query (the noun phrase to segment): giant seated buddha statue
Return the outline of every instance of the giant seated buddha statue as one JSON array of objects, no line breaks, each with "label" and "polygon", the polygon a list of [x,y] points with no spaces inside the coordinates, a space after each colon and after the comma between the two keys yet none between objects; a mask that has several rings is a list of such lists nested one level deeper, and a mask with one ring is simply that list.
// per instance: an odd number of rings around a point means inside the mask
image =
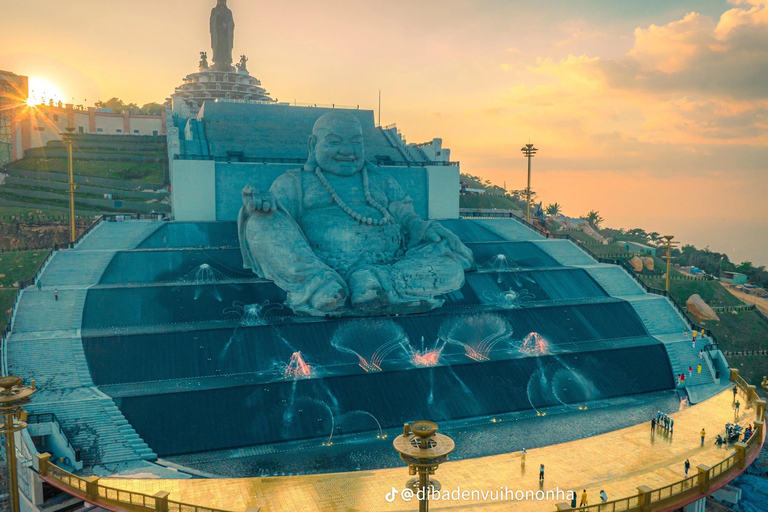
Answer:
[{"label": "giant seated buddha statue", "polygon": [[439,223],[422,219],[415,213],[411,199],[392,176],[379,171],[366,160],[361,126],[355,115],[342,111],[332,111],[318,119],[309,138],[309,158],[303,169],[288,170],[275,180],[268,192],[261,192],[247,185],[242,192],[243,206],[237,219],[244,266],[272,282],[287,292],[287,305],[297,313],[316,316],[369,315],[401,314],[427,311],[442,306],[439,296],[460,289],[464,283],[464,271],[474,266],[472,253],[454,234]]}]

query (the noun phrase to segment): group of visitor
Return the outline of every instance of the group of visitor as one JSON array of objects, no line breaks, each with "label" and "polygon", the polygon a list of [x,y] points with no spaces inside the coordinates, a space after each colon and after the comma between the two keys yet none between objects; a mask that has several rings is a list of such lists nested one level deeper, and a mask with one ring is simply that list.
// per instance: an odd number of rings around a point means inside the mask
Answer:
[{"label": "group of visitor", "polygon": [[652,418],[651,423],[651,428],[653,434],[657,425],[670,433],[673,433],[674,425],[674,419],[662,412],[658,411],[656,416]]}]

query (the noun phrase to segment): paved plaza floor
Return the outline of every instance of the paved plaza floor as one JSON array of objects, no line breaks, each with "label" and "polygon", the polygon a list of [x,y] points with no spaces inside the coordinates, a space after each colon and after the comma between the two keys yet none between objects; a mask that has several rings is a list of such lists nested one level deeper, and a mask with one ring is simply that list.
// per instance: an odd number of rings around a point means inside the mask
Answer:
[{"label": "paved plaza floor", "polygon": [[[715,465],[733,452],[733,447],[717,448],[713,442],[716,435],[723,432],[725,423],[734,421],[733,394],[727,390],[712,398],[673,414],[675,425],[671,435],[658,428],[656,435],[651,435],[650,422],[592,437],[527,451],[526,464],[521,464],[520,452],[445,463],[436,474],[444,490],[495,491],[505,488],[512,490],[539,490],[538,466],[545,463],[545,480],[543,490],[578,490],[579,497],[586,487],[590,503],[598,503],[600,490],[604,488],[610,500],[635,494],[638,486],[645,485],[656,489],[684,478],[684,461],[689,458],[691,465],[689,476],[695,475],[698,464]],[[295,511],[407,511],[419,509],[415,501],[405,502],[399,496],[390,504],[384,498],[394,488],[401,490],[409,477],[407,467],[393,469],[301,476],[231,479],[155,480],[102,479],[102,485],[152,494],[162,490],[170,493],[171,500],[237,511],[258,506],[262,512]],[[488,500],[442,501],[430,503],[431,510],[534,511],[553,511],[562,498],[542,501]],[[755,420],[754,410],[743,411],[738,422],[745,426]],[[703,426],[707,430],[706,440],[702,446],[699,434]]]}]

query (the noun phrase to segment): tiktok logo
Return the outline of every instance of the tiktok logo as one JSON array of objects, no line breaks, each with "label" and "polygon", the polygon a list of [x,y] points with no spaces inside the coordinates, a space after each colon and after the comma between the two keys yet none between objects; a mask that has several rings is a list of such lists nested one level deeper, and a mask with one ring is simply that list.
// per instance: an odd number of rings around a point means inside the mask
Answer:
[{"label": "tiktok logo", "polygon": [[389,503],[390,503],[394,502],[399,491],[395,488],[393,486],[391,492],[387,493],[385,496],[385,500]]}]

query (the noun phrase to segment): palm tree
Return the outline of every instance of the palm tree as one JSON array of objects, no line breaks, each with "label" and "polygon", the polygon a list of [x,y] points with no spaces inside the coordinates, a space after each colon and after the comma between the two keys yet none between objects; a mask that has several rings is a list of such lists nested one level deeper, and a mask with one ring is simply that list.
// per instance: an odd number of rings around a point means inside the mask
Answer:
[{"label": "palm tree", "polygon": [[591,210],[585,217],[585,218],[593,227],[597,229],[604,220],[604,218],[600,216],[598,211]]},{"label": "palm tree", "polygon": [[550,204],[546,206],[545,212],[549,215],[556,215],[560,214],[562,210],[560,205],[556,202],[551,204]]}]

